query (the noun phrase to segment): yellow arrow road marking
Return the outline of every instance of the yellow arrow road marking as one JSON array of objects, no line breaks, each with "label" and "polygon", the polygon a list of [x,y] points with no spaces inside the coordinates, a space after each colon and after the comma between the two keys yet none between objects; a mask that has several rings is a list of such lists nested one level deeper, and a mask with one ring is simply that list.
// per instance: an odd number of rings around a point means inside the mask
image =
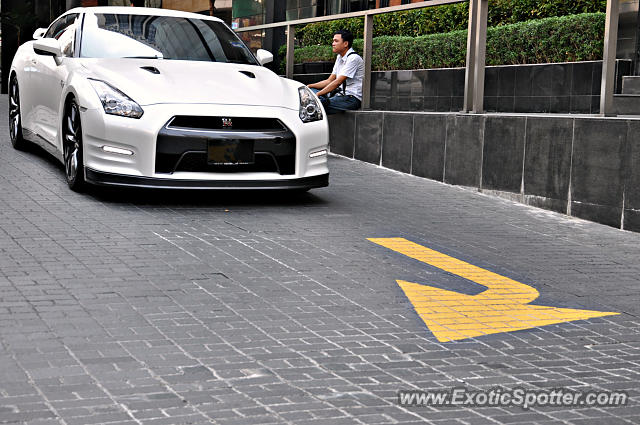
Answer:
[{"label": "yellow arrow road marking", "polygon": [[565,322],[619,314],[614,312],[604,312],[532,305],[527,304],[539,297],[539,293],[535,288],[430,249],[402,238],[370,238],[367,240],[402,254],[487,287],[486,291],[472,296],[442,289],[399,280],[397,282],[413,305],[418,314],[440,342],[525,329]]}]

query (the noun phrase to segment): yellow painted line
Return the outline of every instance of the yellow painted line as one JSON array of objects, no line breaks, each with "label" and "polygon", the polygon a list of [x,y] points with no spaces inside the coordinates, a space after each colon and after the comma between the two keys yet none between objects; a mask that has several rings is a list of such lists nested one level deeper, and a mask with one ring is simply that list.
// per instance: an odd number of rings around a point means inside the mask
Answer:
[{"label": "yellow painted line", "polygon": [[507,332],[572,321],[619,314],[620,313],[572,309],[547,306],[528,305],[539,297],[539,292],[532,287],[412,242],[403,238],[368,238],[372,242],[417,260],[487,287],[484,292],[472,296],[442,289],[399,280],[397,282],[413,305],[415,310],[439,341],[446,342],[497,333]]}]

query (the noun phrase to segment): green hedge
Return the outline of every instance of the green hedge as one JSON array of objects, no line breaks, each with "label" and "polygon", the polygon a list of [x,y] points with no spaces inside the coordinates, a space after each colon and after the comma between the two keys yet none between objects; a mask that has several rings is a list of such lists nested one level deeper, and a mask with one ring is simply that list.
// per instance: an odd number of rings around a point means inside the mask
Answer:
[{"label": "green hedge", "polygon": [[[379,15],[374,16],[374,36],[417,36],[463,30],[467,28],[468,18],[468,2]],[[606,0],[489,0],[488,26],[497,26],[511,24],[536,19],[585,13],[606,12]],[[334,32],[339,29],[348,29],[353,33],[355,38],[363,38],[363,18],[350,18],[346,19],[309,24],[296,30],[296,36],[303,46],[320,45],[330,45]]]},{"label": "green hedge", "polygon": [[[603,42],[605,19],[605,13],[587,13],[583,14],[540,19],[488,28],[487,33],[486,65],[494,65],[546,63],[594,60],[602,59]],[[373,45],[372,70],[421,69],[465,66],[466,54],[467,30],[462,30],[441,34],[435,34],[417,37],[393,36],[374,37]],[[319,61],[334,61],[335,57],[330,46],[310,46],[296,49],[294,53],[295,63]],[[363,40],[354,40],[354,50],[362,52]]]}]

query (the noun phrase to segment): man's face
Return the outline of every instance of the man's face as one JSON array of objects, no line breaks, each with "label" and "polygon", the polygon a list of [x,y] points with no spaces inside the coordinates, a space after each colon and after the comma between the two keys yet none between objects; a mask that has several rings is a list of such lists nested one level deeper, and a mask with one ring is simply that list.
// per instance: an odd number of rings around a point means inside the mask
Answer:
[{"label": "man's face", "polygon": [[341,34],[335,34],[333,38],[332,47],[333,53],[340,54],[345,53],[348,49],[348,42],[343,40]]}]

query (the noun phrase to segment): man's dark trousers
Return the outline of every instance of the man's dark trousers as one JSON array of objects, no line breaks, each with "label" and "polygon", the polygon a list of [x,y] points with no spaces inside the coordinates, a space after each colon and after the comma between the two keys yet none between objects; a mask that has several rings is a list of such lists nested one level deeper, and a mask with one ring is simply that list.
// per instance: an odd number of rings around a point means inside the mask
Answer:
[{"label": "man's dark trousers", "polygon": [[[329,115],[338,113],[343,112],[347,110],[355,110],[360,109],[361,105],[361,101],[354,96],[350,95],[344,95],[338,94],[330,98],[326,96],[320,96],[319,98],[321,101],[327,114]],[[313,88],[315,89],[310,89],[316,93],[321,90]]]}]

